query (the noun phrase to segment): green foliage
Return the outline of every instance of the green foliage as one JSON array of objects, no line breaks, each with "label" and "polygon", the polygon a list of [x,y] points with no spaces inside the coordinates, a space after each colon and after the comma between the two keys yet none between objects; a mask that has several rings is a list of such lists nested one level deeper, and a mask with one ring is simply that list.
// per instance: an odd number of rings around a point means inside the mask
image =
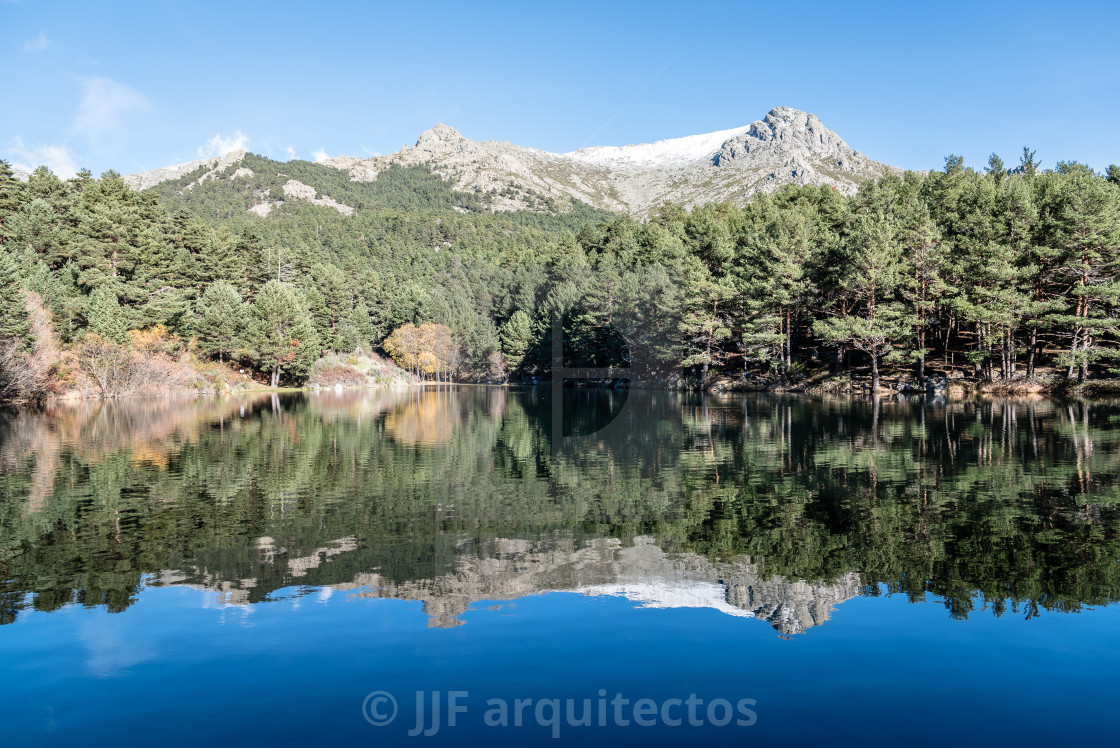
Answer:
[{"label": "green foliage", "polygon": [[[552,357],[546,327],[555,311],[561,316],[569,366],[634,367],[634,375],[708,385],[713,374],[742,377],[763,374],[788,383],[797,373],[865,366],[917,373],[968,367],[975,377],[1008,380],[1058,366],[1070,378],[1109,374],[1120,333],[1120,185],[1072,161],[1043,172],[1028,149],[1012,171],[994,156],[982,174],[954,155],[932,174],[887,175],[847,198],[829,187],[787,187],[744,205],[663,206],[645,224],[574,203],[561,209],[545,200],[542,212],[489,212],[487,195],[461,193],[424,167],[390,167],[371,182],[351,181],[348,171],[302,161],[282,163],[249,154],[243,162],[253,176],[211,175],[205,169],[136,194],[114,172],[62,181],[39,168],[24,185],[0,174],[0,238],[16,263],[20,282],[42,295],[62,339],[71,343],[97,322],[116,340],[122,332],[95,311],[108,304],[102,288],[115,296],[122,329],[162,325],[222,358],[237,348],[219,325],[199,321],[201,294],[222,280],[250,304],[269,282],[291,285],[307,303],[318,350],[370,351],[403,325],[445,325],[461,347],[460,377],[490,379],[501,354],[519,374],[545,373]],[[287,198],[265,218],[246,210],[262,200],[274,201],[290,178],[357,209],[353,215]],[[296,382],[303,367],[283,369]]]},{"label": "green foliage", "polygon": [[18,266],[14,257],[4,246],[0,245],[0,344],[15,340],[19,347],[25,349],[31,345],[30,326],[25,302],[21,289],[22,285]]},{"label": "green foliage", "polygon": [[[830,584],[852,572],[869,592],[880,586],[918,602],[934,594],[952,616],[1061,614],[1120,600],[1120,446],[1115,405],[1035,401],[966,401],[941,405],[757,396],[704,399],[690,394],[630,392],[643,426],[596,434],[590,449],[554,452],[550,440],[551,403],[538,392],[473,389],[382,393],[375,402],[384,416],[370,419],[370,395],[136,401],[43,414],[0,414],[0,437],[12,458],[0,475],[0,604],[7,623],[28,610],[50,611],[70,604],[127,609],[161,571],[174,568],[181,583],[238,592],[249,603],[274,599],[276,589],[351,584],[358,573],[377,570],[385,592],[449,588],[435,581],[456,569],[457,554],[491,553],[510,539],[525,540],[535,564],[587,563],[586,547],[647,538],[670,554],[693,554],[694,569],[716,558],[723,571],[746,555],[763,576]],[[615,395],[587,393],[589,410]],[[105,429],[107,416],[122,427]]]},{"label": "green foliage", "polygon": [[313,321],[303,294],[293,285],[270,280],[257,294],[249,309],[246,342],[253,358],[265,371],[271,371],[271,385],[278,386],[282,372],[297,376],[306,373],[320,354]]},{"label": "green foliage", "polygon": [[127,340],[126,329],[122,316],[122,311],[116,294],[109,285],[98,288],[89,296],[85,306],[85,317],[89,331],[95,333],[104,339],[115,343],[122,344]]},{"label": "green foliage", "polygon": [[231,354],[242,345],[248,319],[248,310],[237,290],[228,281],[220,280],[212,284],[197,301],[193,323],[194,333],[198,338],[203,349],[218,356],[220,361]]},{"label": "green foliage", "polygon": [[516,370],[521,364],[532,343],[534,336],[532,318],[524,311],[519,309],[503,324],[500,330],[500,335],[502,351],[511,370]]}]

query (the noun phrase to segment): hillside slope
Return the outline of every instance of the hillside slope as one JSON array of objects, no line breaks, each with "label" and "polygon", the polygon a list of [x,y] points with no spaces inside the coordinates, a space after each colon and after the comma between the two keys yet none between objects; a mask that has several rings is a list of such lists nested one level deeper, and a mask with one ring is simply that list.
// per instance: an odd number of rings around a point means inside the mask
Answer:
[{"label": "hillside slope", "polygon": [[[579,203],[644,219],[663,202],[691,206],[713,202],[745,203],[757,192],[773,192],[785,184],[832,186],[845,195],[854,194],[860,182],[896,170],[850,148],[844,140],[812,114],[780,106],[749,126],[638,145],[589,147],[561,155],[503,142],[470,140],[451,127],[439,124],[422,134],[415,144],[390,155],[362,159],[342,155],[322,163],[342,172],[351,183],[375,183],[387,174],[420,167],[440,176],[457,195],[447,207],[463,210],[566,212]],[[274,203],[290,198],[303,199],[338,209],[360,208],[340,193],[356,191],[357,185],[344,186],[332,178],[332,192],[288,174],[296,163],[304,173],[312,166],[306,162],[271,162],[264,184],[257,180],[253,204],[245,207],[266,216]],[[237,151],[221,159],[210,159],[125,177],[132,187],[142,189],[172,181],[183,194],[210,179],[256,178],[262,164],[245,164],[246,154]],[[285,188],[284,179],[298,180]]]}]

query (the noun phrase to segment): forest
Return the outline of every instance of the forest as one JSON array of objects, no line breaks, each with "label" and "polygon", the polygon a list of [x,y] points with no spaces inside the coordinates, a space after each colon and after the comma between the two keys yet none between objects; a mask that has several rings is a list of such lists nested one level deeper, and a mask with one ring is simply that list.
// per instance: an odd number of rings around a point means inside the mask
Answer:
[{"label": "forest", "polygon": [[[202,170],[136,193],[115,172],[61,180],[42,167],[23,183],[0,161],[0,400],[36,401],[95,368],[108,378],[159,358],[251,371],[261,383],[300,385],[323,356],[384,352],[418,377],[458,381],[536,381],[550,376],[553,320],[563,325],[566,366],[628,368],[631,382],[700,390],[709,387],[788,388],[829,378],[859,382],[878,392],[887,376],[922,385],[933,375],[977,382],[1078,382],[1110,378],[1120,371],[1120,166],[1100,174],[1075,161],[1045,171],[1026,148],[1014,169],[993,154],[985,169],[970,168],[954,155],[937,171],[897,173],[863,184],[851,198],[828,187],[786,187],[773,194],[758,194],[745,205],[661,206],[647,222],[541,198],[530,211],[490,212],[486,193],[461,193],[424,167],[392,167],[372,182],[350,182],[345,171],[307,162],[282,163],[248,155],[249,178],[203,178]],[[356,209],[352,215],[284,196],[280,181],[291,177]],[[247,211],[268,198],[275,205],[267,217]]]}]

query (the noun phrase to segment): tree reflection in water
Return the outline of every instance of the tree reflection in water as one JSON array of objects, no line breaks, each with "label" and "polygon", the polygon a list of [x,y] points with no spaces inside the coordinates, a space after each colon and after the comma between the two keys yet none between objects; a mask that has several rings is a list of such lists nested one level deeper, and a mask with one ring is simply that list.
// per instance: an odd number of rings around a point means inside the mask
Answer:
[{"label": "tree reflection in water", "polygon": [[74,602],[121,611],[148,585],[183,584],[217,591],[227,603],[252,604],[287,586],[329,586],[363,595],[421,600],[433,626],[453,626],[473,601],[514,598],[548,589],[622,595],[651,606],[699,605],[764,618],[783,633],[797,633],[828,619],[833,605],[858,594],[902,593],[917,601],[932,593],[957,618],[979,608],[1031,616],[1120,599],[1120,460],[1117,404],[1034,400],[931,401],[917,398],[870,401],[767,396],[721,396],[632,391],[620,407],[617,393],[584,391],[575,400],[591,414],[618,413],[608,428],[551,445],[549,390],[442,386],[429,389],[69,404],[0,417],[0,622],[12,622],[26,607],[49,611]]}]

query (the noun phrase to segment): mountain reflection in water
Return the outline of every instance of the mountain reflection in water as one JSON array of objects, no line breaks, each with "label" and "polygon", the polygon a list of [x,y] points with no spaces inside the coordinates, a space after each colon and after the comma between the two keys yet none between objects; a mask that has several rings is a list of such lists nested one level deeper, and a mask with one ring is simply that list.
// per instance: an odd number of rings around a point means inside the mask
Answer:
[{"label": "mountain reflection in water", "polygon": [[729,396],[581,391],[570,396],[619,415],[606,429],[553,444],[549,391],[452,386],[410,391],[354,392],[58,405],[46,412],[0,415],[0,623],[11,623],[27,608],[50,611],[72,603],[120,611],[134,603],[145,586],[184,585],[213,590],[224,604],[252,605],[285,588],[346,590],[352,595],[421,601],[430,626],[455,627],[471,605],[558,590],[624,597],[646,607],[709,607],[727,614],[762,618],[783,634],[797,634],[828,620],[837,604],[858,595],[903,594],[918,602],[935,597],[958,619],[982,609],[1031,617],[1046,611],[1068,612],[1120,599],[1120,460],[1117,404],[1034,400],[934,401],[912,398],[873,402],[752,395]]}]

